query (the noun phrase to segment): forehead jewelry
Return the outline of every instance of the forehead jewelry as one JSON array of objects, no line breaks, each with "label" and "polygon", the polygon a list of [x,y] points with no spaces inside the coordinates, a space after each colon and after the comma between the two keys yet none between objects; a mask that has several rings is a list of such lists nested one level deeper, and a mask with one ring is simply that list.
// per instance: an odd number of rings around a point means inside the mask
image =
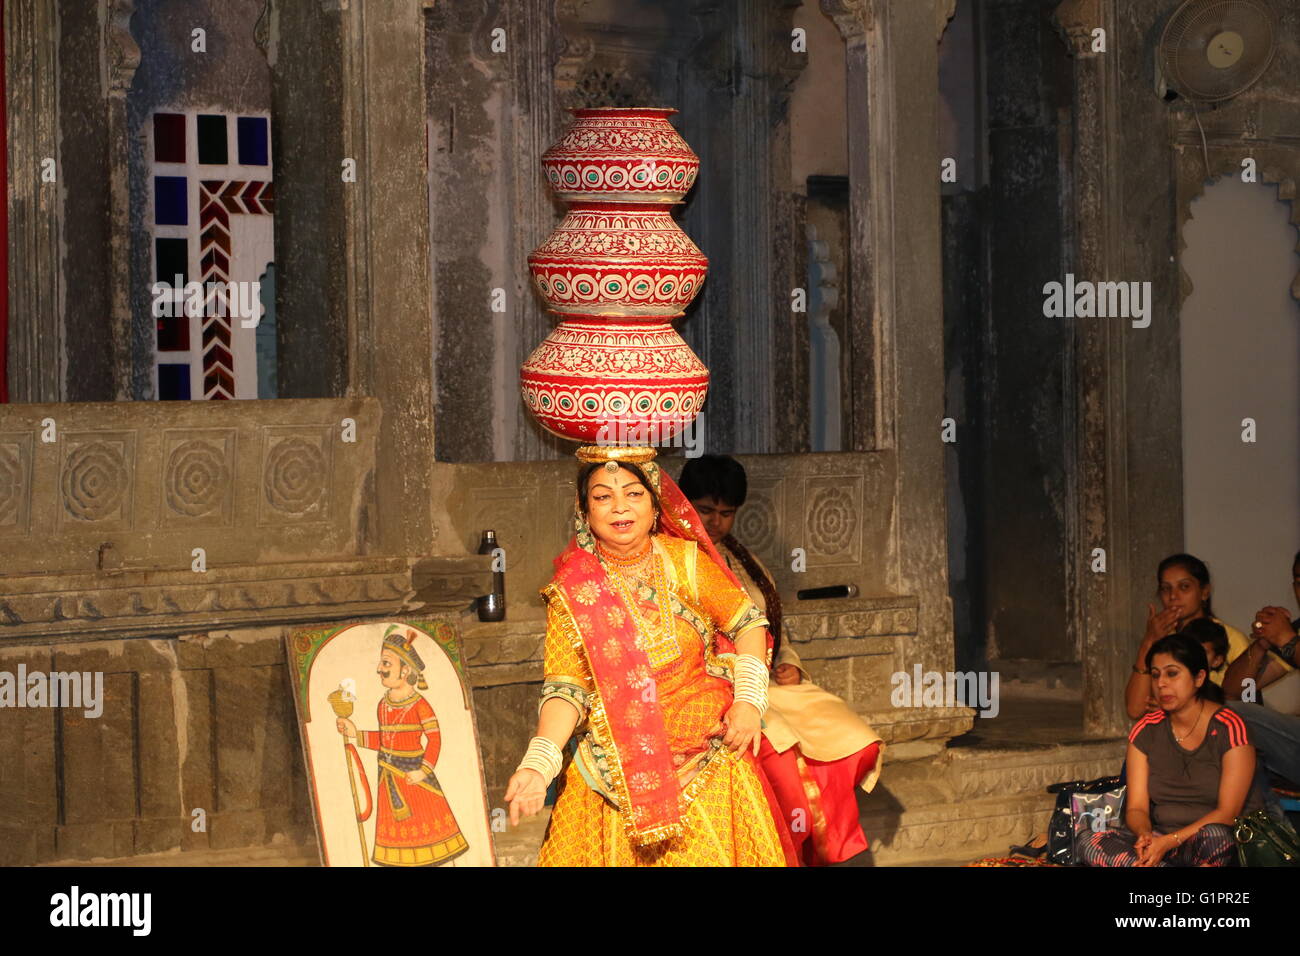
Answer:
[{"label": "forehead jewelry", "polygon": [[610,460],[605,463],[604,468],[607,473],[614,474],[619,470],[619,465],[616,461]]}]

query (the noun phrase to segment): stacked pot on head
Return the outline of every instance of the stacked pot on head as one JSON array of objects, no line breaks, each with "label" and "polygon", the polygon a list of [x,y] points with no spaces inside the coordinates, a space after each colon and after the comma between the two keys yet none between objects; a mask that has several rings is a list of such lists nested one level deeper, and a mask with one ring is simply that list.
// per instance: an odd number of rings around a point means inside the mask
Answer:
[{"label": "stacked pot on head", "polygon": [[549,432],[590,445],[659,445],[683,430],[696,417],[707,393],[708,371],[671,325],[699,291],[707,272],[707,259],[670,215],[695,181],[700,162],[666,118],[676,110],[655,108],[590,108],[573,110],[575,120],[562,139],[542,156],[543,168],[558,196],[570,204],[568,213],[548,239],[528,257],[530,273],[549,310],[560,318],[557,326],[521,367],[521,390],[528,409]]}]

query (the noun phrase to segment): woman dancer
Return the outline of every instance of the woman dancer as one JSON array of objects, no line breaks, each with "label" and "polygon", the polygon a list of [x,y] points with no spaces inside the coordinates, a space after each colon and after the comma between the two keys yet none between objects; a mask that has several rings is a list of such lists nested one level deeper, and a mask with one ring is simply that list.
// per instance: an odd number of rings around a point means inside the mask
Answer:
[{"label": "woman dancer", "polygon": [[575,536],[556,562],[556,575],[542,592],[549,606],[542,697],[537,731],[507,790],[512,822],[541,809],[548,784],[564,769],[563,748],[576,736],[575,754],[567,767],[537,863],[542,866],[797,865],[788,833],[774,810],[775,800],[754,758],[766,705],[770,640],[765,619],[726,570],[680,490],[651,460],[653,449],[581,449]]}]

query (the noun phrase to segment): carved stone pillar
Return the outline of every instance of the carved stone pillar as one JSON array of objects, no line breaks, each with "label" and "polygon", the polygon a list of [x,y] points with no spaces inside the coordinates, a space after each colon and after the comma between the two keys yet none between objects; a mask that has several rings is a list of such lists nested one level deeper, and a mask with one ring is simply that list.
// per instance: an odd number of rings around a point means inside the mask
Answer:
[{"label": "carved stone pillar", "polygon": [[61,168],[58,140],[58,75],[59,15],[56,0],[10,0],[4,6],[6,119],[9,156],[8,282],[9,286],[8,371],[11,402],[60,401],[64,396],[61,257],[62,208],[59,181],[41,181],[47,170],[58,176]]},{"label": "carved stone pillar", "polygon": [[374,395],[382,404],[375,484],[377,507],[368,539],[381,554],[427,553],[431,542],[432,364],[424,77],[425,10],[407,0],[317,0],[287,3],[275,0],[268,30],[268,60],[271,64],[276,166],[276,262],[283,281],[277,286],[281,397],[313,397],[333,394]]},{"label": "carved stone pillar", "polygon": [[[1076,322],[1077,411],[1075,416],[1076,536],[1068,551],[1072,614],[1067,623],[1079,645],[1082,664],[1085,731],[1098,736],[1121,732],[1128,725],[1123,699],[1133,651],[1129,630],[1130,606],[1135,597],[1134,578],[1149,570],[1132,565],[1129,515],[1127,406],[1124,374],[1127,325],[1104,320]],[[1102,28],[1112,38],[1116,21],[1114,0],[1066,0],[1054,13],[1074,57],[1075,97],[1073,113],[1073,273],[1089,280],[1118,279],[1118,257],[1122,242],[1119,123],[1119,52],[1092,53],[1092,30]],[[1106,549],[1106,573],[1093,573],[1090,558],[1093,548]]]},{"label": "carved stone pillar", "polygon": [[682,324],[682,334],[709,367],[712,376],[705,416],[707,450],[742,453],[806,452],[809,445],[808,342],[806,314],[791,312],[791,290],[806,285],[806,260],[801,209],[790,185],[789,95],[805,57],[790,50],[795,3],[748,1],[730,4],[695,0],[689,11],[700,32],[684,61],[679,126],[702,160],[700,178],[683,215],[685,227],[712,261],[712,271],[694,310]]},{"label": "carved stone pillar", "polygon": [[847,282],[852,295],[847,365],[860,375],[851,403],[843,410],[847,421],[845,438],[848,448],[868,450],[884,447],[879,431],[881,371],[878,324],[874,320],[876,294],[873,258],[876,254],[872,218],[873,161],[877,141],[873,134],[874,112],[870,101],[880,77],[869,72],[873,66],[878,73],[884,65],[877,56],[869,56],[868,36],[875,23],[874,8],[870,0],[823,0],[822,9],[835,23],[846,41],[846,113],[848,122],[850,211],[849,228],[850,253]]},{"label": "carved stone pillar", "polygon": [[507,313],[512,351],[505,358],[506,401],[502,413],[508,425],[506,435],[511,459],[522,460],[571,457],[572,446],[535,426],[518,395],[518,368],[556,324],[532,288],[526,266],[527,255],[544,241],[559,223],[558,205],[540,167],[541,154],[558,139],[572,117],[560,104],[553,76],[557,41],[556,12],[556,0],[516,0],[503,6],[503,24],[513,45],[509,82],[516,111],[508,141],[512,166],[509,175],[515,228],[511,232],[507,273],[515,278],[509,289],[510,300],[518,305]]},{"label": "carved stone pillar", "polygon": [[106,14],[103,19],[104,83],[107,100],[110,249],[108,277],[114,400],[131,400],[131,374],[132,309],[129,283],[131,275],[130,252],[129,141],[126,96],[140,62],[141,52],[130,31],[129,22],[135,6],[134,0],[108,0]]},{"label": "carved stone pillar", "polygon": [[942,252],[940,238],[938,118],[938,47],[935,35],[947,0],[822,0],[822,10],[832,18],[846,39],[852,302],[854,367],[872,370],[858,385],[860,398],[853,417],[853,447],[893,450],[898,464],[893,496],[896,519],[896,552],[888,557],[888,584],[895,592],[919,597],[917,637],[905,650],[904,664],[950,670],[953,659],[951,604],[948,593],[943,445],[939,438],[943,408]]}]

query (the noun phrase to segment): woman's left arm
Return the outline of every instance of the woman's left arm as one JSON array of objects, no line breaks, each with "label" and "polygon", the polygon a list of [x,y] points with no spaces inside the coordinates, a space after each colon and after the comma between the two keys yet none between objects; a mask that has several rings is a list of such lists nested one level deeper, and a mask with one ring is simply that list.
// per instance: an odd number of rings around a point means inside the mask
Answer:
[{"label": "woman's left arm", "polygon": [[761,660],[765,658],[770,642],[770,638],[764,626],[758,625],[749,628],[737,636],[735,643],[737,655],[744,654],[749,654]]},{"label": "woman's left arm", "polygon": [[[734,645],[733,686],[744,687],[753,684],[753,690],[765,696],[772,640],[767,630],[767,621],[743,590],[701,550],[696,556],[695,575],[692,590],[716,630],[730,637]],[[761,712],[758,706],[743,699],[736,699],[722,719],[723,741],[732,751],[740,752],[748,746],[757,754],[761,736]],[[744,675],[737,679],[737,669],[742,670]],[[754,659],[748,662],[741,659],[747,656]]]},{"label": "woman's left arm", "polygon": [[[735,752],[742,752],[748,747],[757,755],[761,740],[762,720],[758,707],[748,701],[737,699],[732,704],[723,720],[725,731],[723,743]],[[760,661],[765,661],[771,639],[764,626],[752,626],[736,636],[735,643],[737,661],[743,655],[749,655]],[[766,666],[762,672],[766,683]]]}]

